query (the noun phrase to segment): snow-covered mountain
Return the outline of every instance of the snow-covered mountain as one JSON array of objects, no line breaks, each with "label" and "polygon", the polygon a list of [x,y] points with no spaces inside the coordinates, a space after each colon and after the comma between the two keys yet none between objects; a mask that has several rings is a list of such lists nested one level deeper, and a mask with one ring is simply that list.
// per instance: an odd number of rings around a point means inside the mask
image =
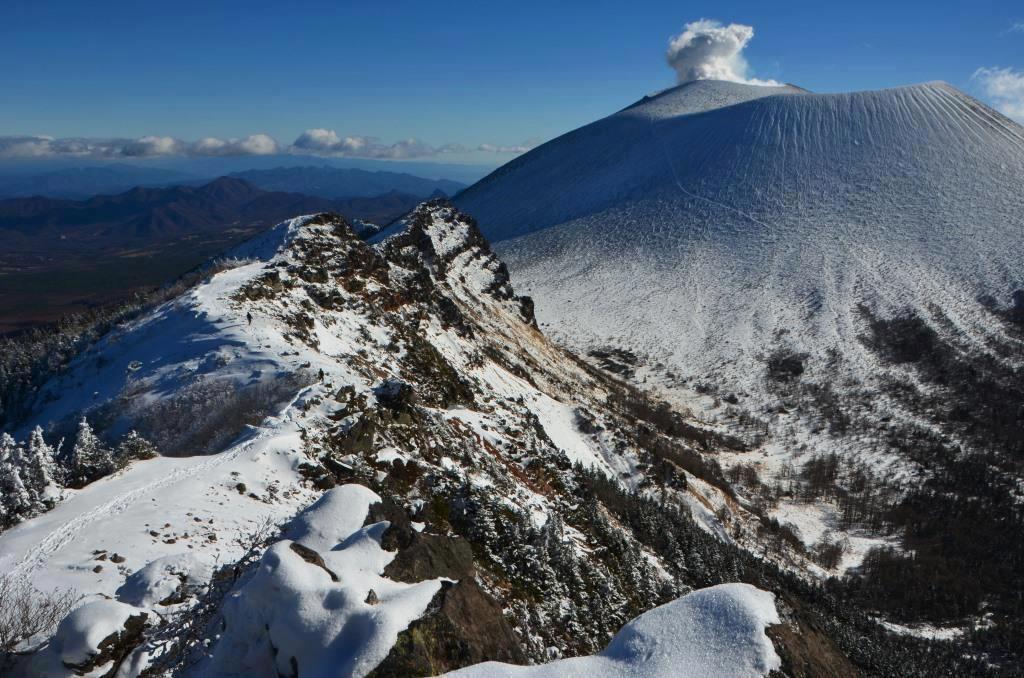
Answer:
[{"label": "snow-covered mountain", "polygon": [[[674,430],[642,395],[586,366],[549,342],[534,325],[531,301],[512,292],[505,270],[472,223],[442,201],[423,205],[406,219],[403,233],[376,248],[363,243],[341,218],[328,215],[293,219],[235,250],[226,270],[111,332],[44,385],[15,439],[37,426],[49,441],[68,435],[83,416],[103,439],[137,430],[162,451],[76,489],[59,488],[56,504],[0,534],[0,594],[70,590],[82,597],[43,647],[17,661],[14,671],[27,675],[135,675],[144,670],[221,675],[411,675],[455,669],[486,660],[519,664],[600,651],[626,622],[662,603],[670,603],[627,627],[595,663],[607,675],[623,675],[646,665],[665,675],[677,661],[698,661],[724,675],[758,675],[800,657],[801,648],[765,635],[766,627],[797,630],[814,618],[781,622],[774,601],[788,586],[780,571],[771,578],[735,544],[754,537],[755,516],[735,502],[705,450],[727,444],[686,427]],[[812,660],[826,664],[848,661],[833,648]],[[46,630],[20,644],[21,649],[47,639]],[[719,586],[670,602],[697,587]],[[703,657],[705,643],[723,651]]]},{"label": "snow-covered mountain", "polygon": [[[644,99],[611,116],[564,135],[512,161],[459,195],[455,203],[474,217],[510,269],[518,289],[535,297],[537,318],[546,331],[580,352],[621,348],[640,356],[630,371],[706,417],[735,428],[739,412],[751,431],[786,433],[790,449],[813,442],[812,449],[852,448],[906,478],[921,470],[904,459],[878,454],[875,443],[815,435],[823,429],[820,403],[833,397],[857,404],[842,417],[886,422],[895,417],[931,429],[928,407],[911,403],[891,385],[906,382],[921,398],[944,396],[950,403],[966,396],[946,389],[960,377],[912,374],[899,365],[920,361],[892,347],[897,329],[934,333],[947,352],[1012,381],[1024,365],[1014,320],[1024,313],[1024,128],[942,82],[853,94],[815,94],[793,87],[767,87],[697,80]],[[772,478],[781,460],[762,469]]]},{"label": "snow-covered mountain", "polygon": [[[470,675],[587,673],[591,675],[707,675],[756,676],[778,668],[792,675],[965,672],[985,667],[956,648],[891,632],[858,597],[812,583],[814,574],[842,574],[849,563],[825,560],[787,537],[753,490],[732,487],[717,462],[748,449],[738,437],[696,425],[669,407],[553,344],[535,325],[532,301],[513,292],[506,269],[471,220],[439,200],[417,207],[394,236],[375,246],[362,241],[339,216],[321,215],[290,220],[239,248],[207,280],[107,333],[35,392],[25,420],[1,441],[0,481],[28,458],[16,440],[66,438],[59,464],[103,461],[102,444],[136,430],[163,454],[126,457],[91,482],[75,481],[19,506],[26,512],[0,538],[0,598],[24,601],[29,612],[65,588],[80,597],[56,627],[0,624],[2,650],[34,648],[5,668],[22,675],[357,675],[425,675],[466,668]],[[32,482],[22,482],[18,494],[34,493]]]},{"label": "snow-covered mountain", "polygon": [[508,265],[519,288],[536,296],[538,317],[576,347],[614,343],[662,360],[679,376],[717,380],[726,389],[754,391],[765,372],[764,357],[780,344],[820,365],[836,349],[849,361],[868,360],[858,338],[865,328],[860,303],[885,314],[908,308],[924,313],[938,306],[970,341],[983,342],[1000,324],[976,301],[984,294],[1009,307],[1012,292],[1024,286],[1024,129],[942,82],[854,94],[815,94],[795,89],[698,80],[643,100],[607,118],[564,135],[511,162],[461,194],[455,202],[474,217]]},{"label": "snow-covered mountain", "polygon": [[[767,512],[809,547],[831,536],[843,544],[844,563],[859,564],[866,549],[881,546],[863,564],[865,579],[886,583],[862,594],[910,624],[935,623],[968,629],[994,615],[1005,628],[1020,627],[1023,550],[1007,533],[1023,530],[1021,468],[1024,446],[1024,128],[944,83],[844,94],[814,94],[795,87],[764,87],[700,80],[662,92],[523,154],[456,197],[455,204],[474,217],[510,270],[516,289],[535,298],[539,326],[564,345],[688,408],[704,423],[745,440],[746,451],[719,457],[732,481],[766,501]],[[973,578],[986,583],[968,592],[963,582]]]}]

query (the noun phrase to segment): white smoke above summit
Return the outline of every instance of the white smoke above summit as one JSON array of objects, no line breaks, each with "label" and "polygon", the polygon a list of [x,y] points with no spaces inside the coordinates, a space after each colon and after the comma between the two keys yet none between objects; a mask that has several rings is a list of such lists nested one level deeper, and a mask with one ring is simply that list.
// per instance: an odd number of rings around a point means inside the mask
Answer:
[{"label": "white smoke above summit", "polygon": [[684,31],[670,40],[666,58],[669,66],[676,70],[678,82],[683,83],[698,80],[721,80],[758,85],[780,85],[777,81],[752,79],[747,77],[749,66],[741,53],[755,34],[753,27],[741,24],[723,25],[716,20],[702,19],[684,25]]}]

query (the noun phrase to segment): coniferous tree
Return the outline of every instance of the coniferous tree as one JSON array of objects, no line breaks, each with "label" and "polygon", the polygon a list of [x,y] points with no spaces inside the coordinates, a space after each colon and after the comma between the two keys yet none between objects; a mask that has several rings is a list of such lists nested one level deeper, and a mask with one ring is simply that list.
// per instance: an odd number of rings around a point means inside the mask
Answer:
[{"label": "coniferous tree", "polygon": [[27,485],[42,499],[50,489],[59,485],[61,480],[61,470],[57,465],[55,459],[55,450],[45,440],[41,426],[36,426],[30,435],[26,451],[23,470],[23,476]]},{"label": "coniferous tree", "polygon": [[0,438],[0,504],[4,526],[11,526],[36,513],[41,507],[38,495],[28,488],[22,478],[21,466],[24,452],[10,435],[4,433]]},{"label": "coniferous tree", "polygon": [[79,423],[75,441],[71,456],[71,464],[72,486],[80,487],[108,474],[115,469],[111,452],[94,433],[86,418],[84,416]]},{"label": "coniferous tree", "polygon": [[123,468],[132,461],[153,458],[157,454],[155,446],[139,434],[133,429],[123,438],[114,452],[113,457],[114,465],[118,468]]},{"label": "coniferous tree", "polygon": [[19,458],[20,454],[17,443],[13,437],[7,433],[3,433],[0,437],[0,461],[14,464],[20,462]]}]

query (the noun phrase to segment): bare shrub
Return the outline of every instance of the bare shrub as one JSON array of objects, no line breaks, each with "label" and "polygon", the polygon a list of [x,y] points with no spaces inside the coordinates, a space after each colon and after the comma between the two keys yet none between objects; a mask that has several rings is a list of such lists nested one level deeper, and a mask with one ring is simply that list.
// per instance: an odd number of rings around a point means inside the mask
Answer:
[{"label": "bare shrub", "polygon": [[210,641],[222,630],[223,622],[221,612],[224,600],[240,580],[255,567],[268,547],[279,538],[280,529],[268,516],[255,524],[249,531],[236,536],[235,543],[243,550],[243,554],[238,560],[217,569],[210,583],[192,606],[186,606],[165,618],[147,639],[146,651],[154,658],[145,675],[180,675],[210,653],[215,645]]},{"label": "bare shrub", "polygon": [[25,579],[6,576],[0,578],[0,670],[6,665],[14,653],[35,651],[33,646],[25,647],[34,641],[39,642],[44,640],[43,636],[53,629],[75,606],[82,597],[70,589],[43,593]]},{"label": "bare shrub", "polygon": [[234,383],[219,381],[198,381],[178,391],[174,397],[157,403],[137,414],[136,426],[141,434],[151,441],[165,454],[211,453],[220,449],[240,434],[246,426],[257,425],[266,417],[276,413],[281,406],[303,388],[317,381],[312,373],[296,372],[241,388]]}]

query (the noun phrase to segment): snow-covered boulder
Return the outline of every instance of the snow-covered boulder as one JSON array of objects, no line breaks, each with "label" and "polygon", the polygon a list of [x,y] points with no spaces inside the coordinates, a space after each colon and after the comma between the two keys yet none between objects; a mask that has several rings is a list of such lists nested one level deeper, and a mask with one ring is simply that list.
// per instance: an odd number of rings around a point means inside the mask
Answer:
[{"label": "snow-covered boulder", "polygon": [[207,675],[275,676],[280,675],[323,676],[365,676],[387,656],[401,631],[423,614],[442,583],[436,579],[413,584],[399,583],[381,576],[394,554],[381,549],[380,540],[388,522],[362,526],[370,504],[379,499],[372,491],[360,486],[349,485],[333,489],[300,516],[287,532],[302,542],[287,539],[277,542],[267,551],[254,574],[229,597],[224,606],[225,630],[205,671]]},{"label": "snow-covered boulder", "polygon": [[46,648],[34,657],[29,670],[31,676],[67,676],[70,670],[85,673],[121,659],[141,640],[141,633],[147,617],[147,613],[135,607],[116,601],[101,599],[84,604],[67,616],[59,625],[55,635]]},{"label": "snow-covered boulder", "polygon": [[361,485],[351,484],[338,487],[326,493],[294,519],[283,535],[289,539],[317,551],[329,550],[360,529],[371,504],[381,501],[380,497],[371,490]]},{"label": "snow-covered boulder", "polygon": [[477,665],[448,674],[459,678],[512,676],[608,678],[630,676],[677,678],[724,676],[735,678],[761,676],[780,667],[781,662],[765,632],[765,626],[780,623],[773,595],[747,584],[724,584],[695,591],[677,600],[651,610],[625,625],[601,654],[593,656],[566,659],[539,666],[517,666],[492,662]]},{"label": "snow-covered boulder", "polygon": [[212,566],[192,553],[183,553],[174,555],[158,558],[128,577],[123,585],[117,590],[116,595],[119,601],[139,607],[149,607],[156,604],[168,604],[181,601],[177,599],[188,590],[208,583],[212,575]]}]

